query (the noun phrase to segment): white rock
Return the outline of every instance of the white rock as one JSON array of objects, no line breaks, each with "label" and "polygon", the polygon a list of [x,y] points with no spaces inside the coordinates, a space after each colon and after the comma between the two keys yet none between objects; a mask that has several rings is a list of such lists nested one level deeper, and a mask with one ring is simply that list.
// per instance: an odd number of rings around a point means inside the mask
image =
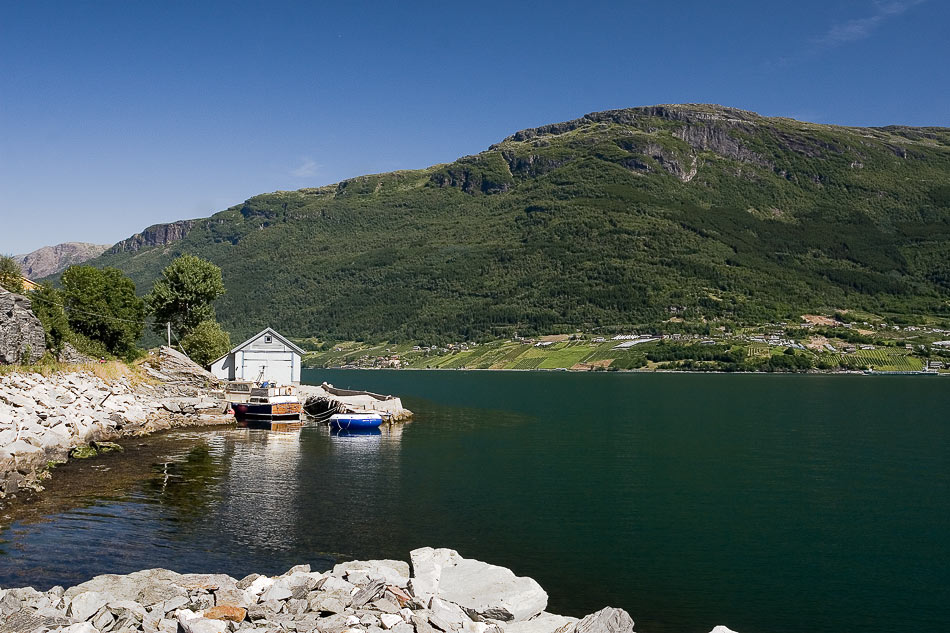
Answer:
[{"label": "white rock", "polygon": [[537,617],[526,621],[506,623],[504,627],[505,633],[554,633],[563,626],[578,623],[578,618],[567,617],[548,613],[542,613]]},{"label": "white rock", "polygon": [[455,550],[423,548],[411,553],[413,572],[412,586],[416,596],[425,600],[425,596],[435,595],[485,619],[522,621],[541,614],[547,605],[548,596],[536,581],[527,577],[518,577],[509,569],[475,560],[462,558]]},{"label": "white rock", "polygon": [[286,600],[292,596],[292,592],[285,579],[280,579],[273,582],[261,595],[261,601],[265,602],[269,600]]},{"label": "white rock", "polygon": [[355,626],[360,624],[361,622],[360,618],[354,615],[350,615],[346,620],[346,625],[349,626]]},{"label": "white rock", "polygon": [[575,633],[633,633],[634,622],[627,612],[621,609],[608,607],[587,616],[578,622],[575,629]]},{"label": "white rock", "polygon": [[383,628],[387,629],[391,629],[398,624],[403,623],[403,617],[397,614],[384,613],[379,616],[382,623]]},{"label": "white rock", "polygon": [[444,548],[436,549],[428,547],[413,550],[410,554],[412,565],[412,578],[411,582],[413,593],[421,602],[427,604],[432,597],[436,595],[443,566],[461,558],[456,551]]},{"label": "white rock", "polygon": [[201,612],[196,613],[186,609],[177,611],[175,615],[182,630],[186,633],[225,633],[228,629],[228,625],[227,621],[219,620],[212,620],[201,617]]},{"label": "white rock", "polygon": [[108,601],[107,596],[101,593],[93,591],[87,591],[76,595],[71,598],[70,611],[70,616],[79,621],[83,621],[87,620],[98,612],[100,608],[106,605]]},{"label": "white rock", "polygon": [[709,633],[737,633],[735,632],[723,625],[718,625]]},{"label": "white rock", "polygon": [[[42,449],[27,442],[21,439],[13,442],[5,447],[8,452],[15,456],[25,456],[43,452]],[[30,437],[36,437],[31,434]]]},{"label": "white rock", "polygon": [[89,622],[82,622],[70,625],[66,627],[59,627],[53,630],[59,633],[101,633]]},{"label": "white rock", "polygon": [[405,561],[385,560],[371,560],[369,561],[351,561],[338,564],[333,568],[332,575],[339,577],[344,577],[353,584],[366,584],[369,579],[380,578],[385,580],[387,585],[391,585],[403,588],[407,587],[410,573],[409,566]]},{"label": "white rock", "polygon": [[429,618],[430,622],[443,631],[457,631],[462,629],[466,623],[471,622],[471,618],[463,611],[461,607],[455,604],[441,600],[437,597],[433,597],[429,604],[430,613]]}]

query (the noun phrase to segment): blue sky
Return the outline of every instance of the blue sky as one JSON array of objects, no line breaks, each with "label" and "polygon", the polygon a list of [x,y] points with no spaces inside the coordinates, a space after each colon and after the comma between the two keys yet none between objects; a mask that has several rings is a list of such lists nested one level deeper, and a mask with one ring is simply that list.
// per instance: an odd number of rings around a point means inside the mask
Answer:
[{"label": "blue sky", "polygon": [[361,174],[427,166],[478,152],[518,129],[574,118],[590,111],[659,103],[714,102],[773,115],[849,125],[950,125],[950,3],[945,0],[898,0],[603,2],[317,2],[0,2],[0,253],[21,253],[66,240],[113,243],[154,223],[205,216],[263,192],[323,185]]}]

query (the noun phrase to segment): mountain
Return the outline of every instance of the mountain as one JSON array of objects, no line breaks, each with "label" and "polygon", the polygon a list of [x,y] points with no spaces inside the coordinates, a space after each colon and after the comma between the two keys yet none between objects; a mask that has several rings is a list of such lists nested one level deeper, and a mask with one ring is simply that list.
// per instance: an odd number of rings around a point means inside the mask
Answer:
[{"label": "mountain", "polygon": [[121,267],[145,291],[175,255],[194,252],[222,267],[228,294],[219,301],[218,314],[237,339],[270,325],[289,335],[338,338],[447,340],[607,327],[636,327],[671,320],[698,323],[794,319],[807,310],[861,309],[894,319],[950,316],[950,129],[896,126],[864,128],[814,124],[713,105],[686,104],[611,110],[515,133],[484,152],[425,169],[363,176],[328,186],[259,195],[207,218],[155,227],[110,249],[92,263]]},{"label": "mountain", "polygon": [[111,246],[77,242],[68,242],[52,246],[45,246],[28,254],[13,256],[19,264],[25,277],[32,279],[37,279],[58,273],[71,265],[82,263],[99,256]]}]

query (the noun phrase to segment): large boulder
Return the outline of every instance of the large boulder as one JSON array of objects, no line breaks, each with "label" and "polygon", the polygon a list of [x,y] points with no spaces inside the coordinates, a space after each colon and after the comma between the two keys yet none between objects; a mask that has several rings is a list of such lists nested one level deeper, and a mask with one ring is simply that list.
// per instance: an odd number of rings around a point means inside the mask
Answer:
[{"label": "large boulder", "polygon": [[579,620],[576,618],[547,613],[543,613],[535,618],[525,621],[506,623],[504,627],[504,633],[573,633],[574,627]]},{"label": "large boulder", "polygon": [[427,548],[416,549],[410,554],[413,568],[412,588],[415,596],[424,603],[430,601],[433,597],[459,605],[472,619],[479,620],[521,621],[529,619],[542,613],[547,605],[548,596],[537,582],[527,577],[518,577],[509,569],[462,557],[455,550]]},{"label": "large boulder", "polygon": [[634,633],[634,622],[628,613],[622,609],[607,607],[597,612],[589,615],[579,621],[576,626],[575,633]]},{"label": "large boulder", "polygon": [[11,293],[0,287],[0,364],[19,364],[24,361],[31,363],[38,361],[46,351],[44,328],[38,318],[33,314],[31,301],[23,296]]}]

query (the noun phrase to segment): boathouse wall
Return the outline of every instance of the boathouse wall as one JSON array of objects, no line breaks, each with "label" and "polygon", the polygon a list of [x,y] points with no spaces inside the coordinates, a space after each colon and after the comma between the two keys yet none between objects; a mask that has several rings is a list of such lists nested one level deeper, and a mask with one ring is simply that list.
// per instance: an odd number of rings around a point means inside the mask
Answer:
[{"label": "boathouse wall", "polygon": [[299,384],[303,350],[272,329],[268,328],[234,348],[229,353],[213,362],[209,370],[218,378],[228,380],[269,381],[284,384]]}]

